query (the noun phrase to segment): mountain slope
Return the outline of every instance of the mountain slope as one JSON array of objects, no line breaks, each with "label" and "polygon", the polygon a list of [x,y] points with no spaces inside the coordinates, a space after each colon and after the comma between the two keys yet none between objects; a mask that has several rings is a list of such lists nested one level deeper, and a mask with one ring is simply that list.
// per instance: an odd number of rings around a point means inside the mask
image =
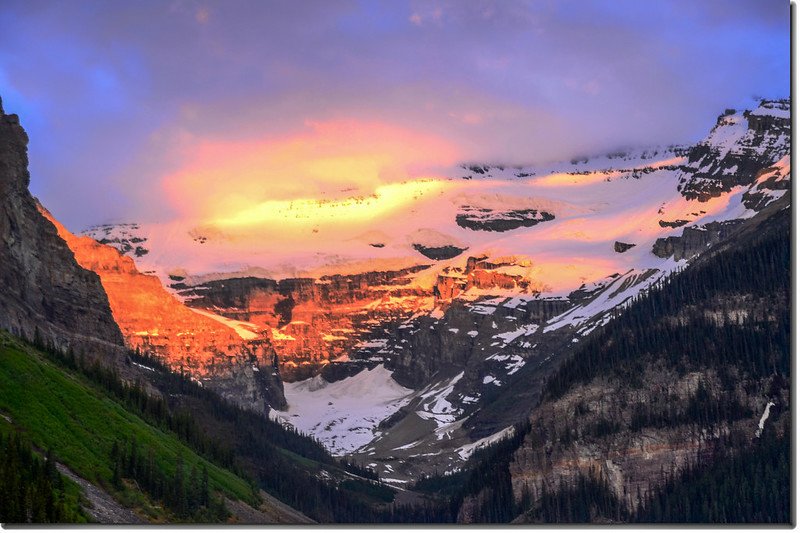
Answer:
[{"label": "mountain slope", "polygon": [[52,453],[47,453],[44,458],[33,449],[29,440],[25,439],[19,432],[9,428],[10,424],[6,418],[1,418],[0,423],[0,448],[4,460],[0,464],[0,515],[4,521],[14,523],[34,522],[41,523],[58,523],[62,522],[81,523],[86,522],[87,516],[80,504],[80,487],[71,479],[60,473]]},{"label": "mountain slope", "polygon": [[[282,376],[290,384],[289,406],[271,415],[312,432],[338,454],[348,454],[397,483],[406,483],[424,472],[458,469],[475,447],[502,437],[529,414],[548,375],[638,296],[715,245],[742,230],[743,224],[780,203],[790,186],[787,101],[762,101],[755,110],[724,114],[706,138],[692,146],[657,147],[521,168],[472,164],[452,169],[447,175],[397,186],[392,210],[380,210],[367,222],[336,216],[337,202],[319,201],[325,215],[316,220],[307,202],[281,207],[266,219],[234,224],[221,220],[97,226],[86,233],[132,257],[142,271],[153,271],[185,305],[236,322],[271,340]],[[328,385],[336,382],[336,398],[328,398],[323,409],[304,409],[325,396]],[[427,256],[419,250],[461,251],[453,257]],[[376,368],[389,369],[396,384],[387,385]],[[359,420],[345,423],[355,402],[359,404]],[[345,427],[356,428],[359,439],[341,438]],[[382,201],[384,190],[373,198],[351,200],[356,204]],[[365,394],[341,394],[351,386]],[[375,414],[394,409],[383,421]]]},{"label": "mountain slope", "polygon": [[[263,398],[233,382],[231,399],[252,409],[243,410],[215,394],[212,381],[205,387],[185,373],[176,374],[164,364],[179,368],[181,359],[156,359],[125,348],[115,318],[129,331],[136,318],[161,328],[161,320],[185,318],[165,329],[179,338],[199,324],[216,332],[245,341],[237,323],[225,324],[189,310],[164,290],[157,279],[139,273],[131,260],[91,239],[74,237],[28,194],[24,133],[15,116],[3,114],[1,131],[6,149],[0,155],[1,184],[10,192],[0,203],[1,218],[10,232],[0,243],[1,270],[6,290],[0,297],[8,312],[2,315],[4,325],[35,343],[35,349],[19,338],[0,330],[0,407],[3,428],[24,432],[38,450],[53,449],[63,475],[75,482],[67,483],[69,499],[78,494],[77,483],[84,496],[99,507],[85,510],[88,516],[103,521],[200,521],[309,522],[309,518],[286,503],[302,508],[321,521],[375,521],[384,516],[386,504],[394,499],[395,491],[378,483],[371,471],[333,459],[318,442],[266,419]],[[249,359],[231,371],[233,378],[260,376],[255,362]],[[190,365],[197,345],[188,344],[186,364]],[[120,308],[137,313],[116,318]],[[80,264],[99,271],[99,276],[81,268]],[[229,357],[227,347],[214,355]],[[265,380],[256,380],[256,386],[265,386]],[[38,245],[49,255],[39,255]],[[76,521],[86,516],[71,514]],[[112,325],[104,331],[103,320]]]},{"label": "mountain slope", "polygon": [[[358,458],[391,465],[393,478],[400,472],[412,479],[429,470],[449,471],[459,466],[473,443],[500,438],[516,423],[524,420],[541,393],[543,383],[559,364],[579,351],[592,333],[605,327],[638,296],[696,259],[702,261],[706,251],[721,242],[752,234],[762,219],[788,206],[790,171],[783,120],[777,120],[758,135],[782,142],[752,145],[753,133],[747,126],[726,138],[727,150],[751,154],[759,164],[750,168],[745,186],[742,175],[717,176],[724,190],[711,199],[698,198],[688,201],[680,190],[680,179],[693,171],[687,161],[660,175],[657,171],[621,180],[610,170],[598,173],[613,181],[595,181],[583,174],[568,175],[573,191],[626,186],[627,194],[654,194],[650,203],[631,204],[640,217],[619,227],[654,228],[650,238],[626,240],[638,246],[618,252],[608,243],[607,254],[627,257],[627,269],[584,283],[565,296],[527,295],[516,287],[498,297],[496,287],[480,291],[478,286],[453,300],[437,299],[438,312],[409,321],[386,339],[384,351],[397,379],[406,386],[422,383],[451,384],[430,408],[409,403],[392,419],[390,428],[380,427],[378,439],[357,453]],[[489,272],[508,272],[514,265],[483,257],[462,270],[439,275],[470,281],[470,268],[483,264]],[[674,227],[660,222],[673,221],[678,212],[688,216]],[[418,420],[439,417],[435,430]],[[717,142],[713,130],[703,146]],[[588,242],[606,234],[602,228]],[[722,147],[715,147],[713,153],[722,153]]]},{"label": "mountain slope", "polygon": [[[148,384],[122,382],[115,370],[81,356],[52,349],[37,349],[0,331],[0,416],[17,430],[25,432],[39,449],[50,449],[87,490],[109,493],[124,509],[133,509],[139,521],[225,521],[263,523],[309,523],[311,516],[321,522],[375,522],[406,519],[404,514],[394,516],[389,506],[397,491],[377,482],[371,471],[333,459],[318,442],[229,403],[183,376],[171,373],[157,361],[130,354],[129,364],[152,374]],[[197,488],[206,486],[204,470],[208,471],[209,492],[204,498]],[[99,518],[110,519],[107,513]]]},{"label": "mountain slope", "polygon": [[[3,333],[0,351],[0,411],[13,427],[24,432],[38,448],[52,450],[56,457],[81,477],[106,489],[127,507],[132,507],[143,520],[227,520],[228,512],[218,507],[215,515],[203,514],[202,507],[183,509],[175,502],[162,508],[158,505],[153,490],[137,488],[145,485],[139,471],[122,474],[115,471],[114,449],[137,445],[150,465],[150,476],[161,475],[163,483],[178,476],[187,476],[187,485],[192,481],[190,472],[198,473],[207,469],[209,492],[251,505],[259,505],[258,498],[247,481],[199,456],[175,435],[151,425],[81,377],[69,373],[37,351]],[[118,481],[116,475],[130,478],[130,482]]]},{"label": "mountain slope", "polygon": [[[789,522],[789,503],[787,491],[780,492],[784,500],[769,499],[769,511],[754,510],[753,502],[764,501],[759,491],[768,486],[788,484],[789,357],[790,213],[785,207],[744,227],[740,238],[731,238],[702,256],[699,261],[652,290],[595,335],[547,381],[542,402],[533,410],[527,435],[515,451],[496,462],[495,469],[508,474],[504,481],[514,492],[501,495],[482,484],[460,503],[459,516],[462,520],[481,521],[491,509],[499,507],[512,514],[523,513],[519,521],[668,521],[719,520]],[[728,466],[749,457],[758,464],[777,465],[759,473],[765,479],[729,490],[736,476]],[[722,492],[697,493],[710,476],[721,481],[727,501],[716,502]],[[695,508],[671,497],[670,491],[695,494]],[[728,515],[711,510],[724,507]]]},{"label": "mountain slope", "polygon": [[121,329],[128,347],[156,356],[176,371],[188,372],[230,400],[258,412],[266,412],[270,406],[285,407],[282,384],[273,364],[274,353],[269,342],[253,333],[248,335],[211,317],[193,311],[166,291],[157,277],[140,273],[131,258],[120,254],[115,248],[101,244],[91,238],[74,236],[43,207],[39,205],[38,209],[46,219],[52,223],[81,266],[97,274],[108,297],[112,314]]},{"label": "mountain slope", "polygon": [[[533,428],[510,466],[516,496],[532,499],[534,512],[543,490],[556,491],[563,485],[570,487],[593,469],[629,513],[648,503],[671,476],[679,476],[681,470],[710,468],[727,455],[744,454],[763,439],[782,439],[790,412],[789,394],[790,336],[789,297],[789,211],[784,209],[757,224],[740,239],[733,239],[638,302],[594,338],[552,377],[545,392],[545,399],[530,418]],[[771,519],[787,522],[788,514]],[[788,502],[781,503],[783,511],[788,512]]]}]

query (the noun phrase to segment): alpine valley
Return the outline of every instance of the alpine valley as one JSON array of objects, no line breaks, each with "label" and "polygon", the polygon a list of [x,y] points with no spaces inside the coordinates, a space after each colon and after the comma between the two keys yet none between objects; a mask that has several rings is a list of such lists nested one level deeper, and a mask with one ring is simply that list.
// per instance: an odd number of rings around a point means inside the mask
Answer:
[{"label": "alpine valley", "polygon": [[726,110],[696,144],[646,147],[523,167],[469,161],[436,175],[379,186],[372,195],[351,196],[345,189],[327,199],[272,201],[220,216],[169,221],[134,220],[69,231],[28,192],[27,136],[16,115],[0,112],[0,381],[0,444],[7,458],[0,466],[0,517],[23,523],[36,513],[52,521],[122,523],[189,521],[245,523],[371,522],[669,522],[789,522],[791,123],[789,100],[761,100],[748,110]]}]

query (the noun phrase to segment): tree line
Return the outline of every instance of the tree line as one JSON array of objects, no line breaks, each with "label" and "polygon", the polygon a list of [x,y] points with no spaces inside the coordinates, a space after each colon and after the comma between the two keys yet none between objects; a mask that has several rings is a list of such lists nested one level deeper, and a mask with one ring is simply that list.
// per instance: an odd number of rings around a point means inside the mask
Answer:
[{"label": "tree line", "polygon": [[[141,381],[129,382],[122,380],[117,370],[71,349],[63,351],[43,342],[39,334],[34,334],[33,345],[53,362],[82,376],[105,391],[127,409],[153,425],[174,434],[191,449],[212,462],[229,470],[275,497],[320,522],[355,522],[374,523],[389,519],[402,520],[402,513],[389,513],[385,505],[385,491],[378,491],[372,486],[377,478],[375,472],[363,466],[333,458],[318,441],[275,422],[263,415],[243,409],[228,402],[213,392],[192,381],[186,375],[169,371],[161,362],[141,353],[131,352],[128,356],[129,364],[138,363],[154,369],[151,383],[161,392],[162,396],[151,395]],[[347,471],[364,478],[345,484],[323,478],[319,473],[321,468]]]},{"label": "tree line", "polygon": [[[683,374],[692,367],[712,367],[735,366],[754,379],[775,374],[788,375],[790,362],[788,355],[791,333],[791,314],[789,306],[790,241],[788,230],[767,233],[757,242],[739,249],[726,250],[669,277],[638,298],[607,325],[589,338],[573,357],[563,363],[547,381],[542,400],[557,399],[575,385],[587,383],[596,377],[613,372],[630,381],[633,388],[639,385],[644,355],[652,355]],[[743,307],[749,311],[744,317],[738,316]]]},{"label": "tree line", "polygon": [[164,466],[157,464],[155,452],[151,447],[147,451],[140,449],[135,438],[128,439],[122,436],[113,443],[110,455],[113,474],[112,483],[116,489],[121,490],[125,479],[135,482],[139,489],[145,492],[155,501],[160,502],[180,520],[203,523],[223,522],[230,514],[222,497],[215,496],[210,492],[208,466],[194,463],[188,471],[184,463],[183,455],[179,453],[174,469],[168,472]]},{"label": "tree line", "polygon": [[29,440],[21,435],[18,431],[14,430],[0,433],[0,523],[67,523],[84,522],[88,519],[75,501],[69,501],[66,491],[64,479],[57,469],[55,459],[51,451],[47,452],[44,460],[35,452]]}]

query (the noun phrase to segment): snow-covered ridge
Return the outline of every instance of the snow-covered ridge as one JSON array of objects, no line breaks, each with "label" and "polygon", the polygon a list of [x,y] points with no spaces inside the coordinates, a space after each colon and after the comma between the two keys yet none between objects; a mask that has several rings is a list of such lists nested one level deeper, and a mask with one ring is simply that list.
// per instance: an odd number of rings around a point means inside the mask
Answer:
[{"label": "snow-covered ridge", "polygon": [[757,116],[770,116],[782,119],[790,119],[791,115],[791,105],[790,100],[785,99],[783,100],[762,100],[759,106],[754,110],[750,112],[750,115]]}]

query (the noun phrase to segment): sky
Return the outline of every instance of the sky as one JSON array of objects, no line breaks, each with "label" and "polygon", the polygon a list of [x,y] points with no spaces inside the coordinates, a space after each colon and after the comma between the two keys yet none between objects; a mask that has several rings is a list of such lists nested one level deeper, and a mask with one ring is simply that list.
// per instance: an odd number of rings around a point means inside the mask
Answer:
[{"label": "sky", "polygon": [[544,0],[398,1],[318,0],[290,1],[112,0],[56,2],[29,0],[3,0],[0,8],[0,93],[6,113],[18,113],[28,133],[32,192],[69,228],[76,232],[93,224],[115,221],[166,221],[178,218],[226,217],[263,202],[373,194],[380,187],[403,180],[438,175],[448,166],[462,161],[520,165],[608,152],[619,147],[692,142],[702,139],[724,108],[752,108],[759,97],[789,97],[790,85],[789,1],[779,0]]}]

